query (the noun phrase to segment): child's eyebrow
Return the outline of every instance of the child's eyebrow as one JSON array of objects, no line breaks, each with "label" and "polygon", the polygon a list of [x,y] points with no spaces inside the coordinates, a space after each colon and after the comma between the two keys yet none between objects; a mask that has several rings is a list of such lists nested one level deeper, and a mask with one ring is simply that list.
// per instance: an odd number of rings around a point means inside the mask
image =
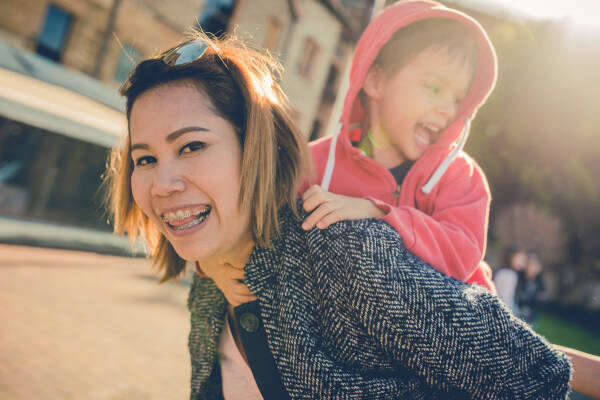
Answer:
[{"label": "child's eyebrow", "polygon": [[433,72],[425,71],[424,76],[427,78],[434,78],[442,82],[442,83],[446,84],[450,81],[444,77],[435,72]]}]

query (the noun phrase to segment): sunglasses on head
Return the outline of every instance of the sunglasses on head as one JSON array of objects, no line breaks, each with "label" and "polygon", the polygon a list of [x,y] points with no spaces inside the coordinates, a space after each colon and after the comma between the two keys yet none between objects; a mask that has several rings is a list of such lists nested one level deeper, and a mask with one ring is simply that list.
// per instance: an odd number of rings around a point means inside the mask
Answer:
[{"label": "sunglasses on head", "polygon": [[[200,39],[196,39],[182,44],[170,50],[162,56],[161,60],[168,66],[179,66],[191,63],[201,58],[207,50],[208,46],[205,42]],[[132,85],[128,77],[123,83],[120,89],[120,93],[123,93]]]},{"label": "sunglasses on head", "polygon": [[195,40],[182,44],[169,51],[162,57],[162,61],[169,66],[178,66],[188,64],[197,60],[203,56],[208,46],[205,42],[199,39],[195,39]]}]

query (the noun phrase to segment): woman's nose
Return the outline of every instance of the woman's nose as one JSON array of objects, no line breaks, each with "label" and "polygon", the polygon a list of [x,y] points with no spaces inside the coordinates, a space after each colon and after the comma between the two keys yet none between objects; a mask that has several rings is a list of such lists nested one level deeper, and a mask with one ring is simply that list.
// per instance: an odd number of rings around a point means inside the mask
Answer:
[{"label": "woman's nose", "polygon": [[163,197],[171,195],[175,193],[184,191],[186,187],[186,182],[173,165],[163,165],[156,168],[152,183],[151,191],[151,195]]}]

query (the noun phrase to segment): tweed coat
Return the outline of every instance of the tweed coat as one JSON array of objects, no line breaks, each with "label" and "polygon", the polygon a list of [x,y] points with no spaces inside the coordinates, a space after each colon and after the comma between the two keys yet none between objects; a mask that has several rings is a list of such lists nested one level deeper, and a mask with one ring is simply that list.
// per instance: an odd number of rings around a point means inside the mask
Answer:
[{"label": "tweed coat", "polygon": [[[299,219],[286,207],[280,211],[281,236],[274,241],[272,248],[255,247],[245,268],[245,282],[259,300],[262,320],[268,343],[284,386],[292,399],[433,399],[437,398],[510,399],[564,399],[567,395],[571,370],[569,360],[519,320],[490,291],[445,276],[406,250],[399,235],[386,223],[375,220],[346,221],[337,223],[324,230],[303,231],[300,226],[305,215],[301,210]],[[191,328],[189,343],[192,366],[191,399],[222,399],[222,392],[217,347],[226,312],[226,300],[212,280],[195,275],[187,304],[191,312]]]}]

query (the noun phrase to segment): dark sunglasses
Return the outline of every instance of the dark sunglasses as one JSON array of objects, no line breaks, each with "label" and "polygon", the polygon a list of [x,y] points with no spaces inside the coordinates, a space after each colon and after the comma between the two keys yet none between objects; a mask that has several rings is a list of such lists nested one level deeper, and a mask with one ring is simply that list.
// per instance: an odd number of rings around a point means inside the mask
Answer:
[{"label": "dark sunglasses", "polygon": [[182,44],[169,51],[162,57],[162,61],[169,66],[176,66],[188,64],[202,57],[209,46],[203,41],[199,39],[195,39],[195,40]]},{"label": "dark sunglasses", "polygon": [[[179,66],[188,64],[201,58],[207,50],[208,46],[205,42],[200,39],[196,39],[182,44],[168,51],[161,59],[167,66]],[[128,77],[123,83],[119,91],[120,93],[124,93],[132,85]]]}]

